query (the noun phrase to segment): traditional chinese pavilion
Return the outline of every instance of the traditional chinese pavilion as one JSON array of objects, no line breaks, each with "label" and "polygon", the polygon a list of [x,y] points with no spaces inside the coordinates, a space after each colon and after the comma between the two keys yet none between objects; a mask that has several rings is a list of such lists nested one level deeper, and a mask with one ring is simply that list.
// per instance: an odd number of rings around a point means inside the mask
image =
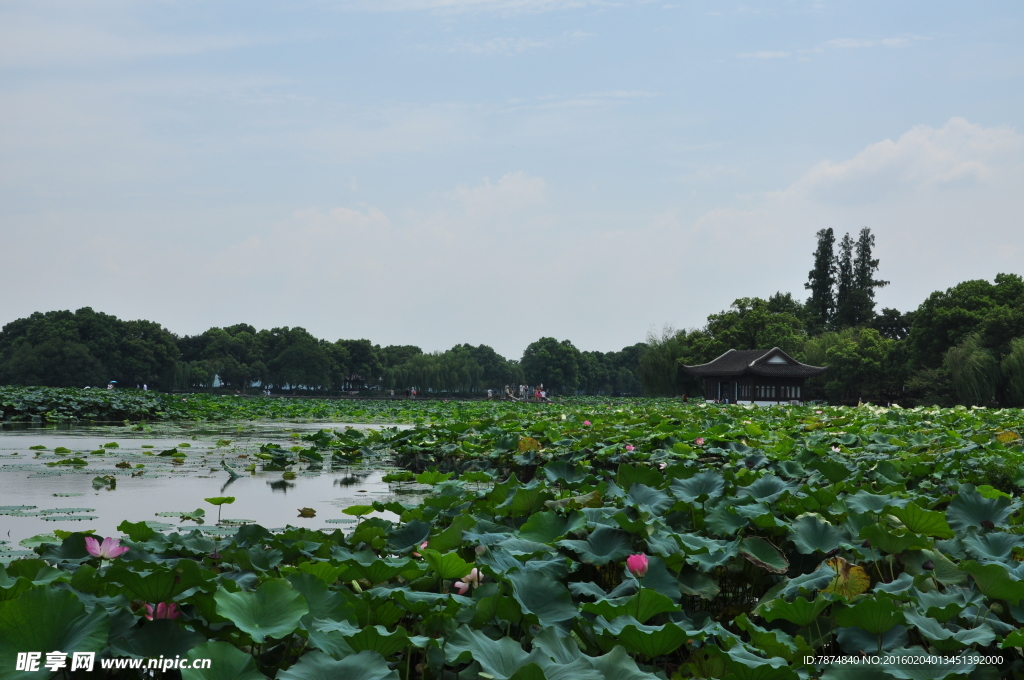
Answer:
[{"label": "traditional chinese pavilion", "polygon": [[823,374],[827,367],[818,367],[800,363],[777,347],[764,350],[730,350],[708,363],[692,366],[681,366],[686,373],[705,378],[705,398],[732,403],[752,403],[762,405],[802,402],[805,379]]}]

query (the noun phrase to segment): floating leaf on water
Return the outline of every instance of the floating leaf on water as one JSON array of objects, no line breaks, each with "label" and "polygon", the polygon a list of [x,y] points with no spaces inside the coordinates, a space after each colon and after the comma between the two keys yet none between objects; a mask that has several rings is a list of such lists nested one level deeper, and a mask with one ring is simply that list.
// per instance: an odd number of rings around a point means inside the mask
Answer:
[{"label": "floating leaf on water", "polygon": [[30,450],[34,450],[38,451],[42,450],[46,450],[46,448],[48,448],[43,445],[36,445],[29,447]]},{"label": "floating leaf on water", "polygon": [[66,454],[71,453],[71,449],[65,447],[59,446],[54,449],[54,453],[57,454]]},{"label": "floating leaf on water", "polygon": [[298,509],[299,517],[307,518],[311,518],[316,516],[316,511],[311,508],[305,507]]},{"label": "floating leaf on water", "polygon": [[116,442],[110,442],[103,445],[103,448],[108,449],[114,449],[119,448],[119,444]]},{"label": "floating leaf on water", "polygon": [[90,515],[51,515],[40,517],[44,521],[74,521],[95,520],[99,517]]},{"label": "floating leaf on water", "polygon": [[83,493],[55,493],[51,496],[58,497],[74,497],[86,495]]},{"label": "floating leaf on water", "polygon": [[96,508],[56,508],[52,509],[46,509],[37,511],[41,514],[67,514],[83,512],[96,512]]}]

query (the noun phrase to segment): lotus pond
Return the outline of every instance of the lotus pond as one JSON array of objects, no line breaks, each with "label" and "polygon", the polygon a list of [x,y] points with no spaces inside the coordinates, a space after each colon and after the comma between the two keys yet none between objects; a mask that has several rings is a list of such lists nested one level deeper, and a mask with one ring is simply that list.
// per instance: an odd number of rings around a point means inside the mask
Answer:
[{"label": "lotus pond", "polygon": [[[1024,533],[1020,489],[1024,482],[1020,410],[779,407],[764,409],[646,400],[589,400],[540,405],[483,403],[404,405],[414,428],[311,428],[303,432],[253,434],[249,441],[217,447],[220,437],[166,463],[168,477],[195,458],[217,486],[211,496],[237,496],[237,503],[220,507],[237,519],[243,493],[220,488],[233,474],[221,466],[219,448],[250,447],[235,483],[294,472],[296,508],[325,500],[299,494],[310,466],[317,479],[360,468],[379,475],[381,496],[361,495],[334,516],[354,521],[325,528],[323,505],[309,526],[286,518],[234,526],[217,522],[209,503],[204,518],[145,518],[122,506],[124,521],[95,535],[116,537],[127,550],[109,560],[93,554],[76,522],[30,542],[32,555],[14,556],[0,574],[0,678],[48,676],[14,671],[18,651],[93,651],[100,657],[211,658],[211,669],[177,671],[185,678],[380,679],[435,678],[633,680],[688,677],[757,680],[813,678],[1004,678],[1024,676]],[[199,441],[154,431],[156,454]],[[31,518],[2,515],[4,530]],[[119,479],[111,497],[128,487]]]}]

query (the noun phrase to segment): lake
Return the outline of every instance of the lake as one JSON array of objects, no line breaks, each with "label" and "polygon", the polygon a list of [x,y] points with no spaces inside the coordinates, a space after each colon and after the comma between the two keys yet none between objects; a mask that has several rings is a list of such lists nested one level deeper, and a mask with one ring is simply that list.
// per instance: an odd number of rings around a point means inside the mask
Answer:
[{"label": "lake", "polygon": [[[255,457],[263,444],[277,444],[286,449],[298,444],[311,445],[297,438],[320,429],[407,427],[377,424],[251,422],[224,424],[166,424],[143,427],[127,426],[3,427],[0,431],[0,542],[0,561],[6,561],[26,551],[18,542],[59,529],[74,531],[93,529],[98,536],[121,535],[116,528],[122,521],[146,521],[161,531],[189,531],[198,528],[208,533],[233,533],[241,522],[254,522],[271,529],[295,526],[330,530],[349,527],[356,520],[341,513],[344,507],[397,498],[397,490],[380,479],[390,469],[385,459],[370,460],[358,466],[302,463],[291,468],[297,475],[292,480],[283,479],[284,471],[244,471],[248,465],[264,462]],[[217,525],[217,509],[203,498],[233,495],[235,503],[222,506],[222,523]],[[200,507],[206,511],[203,525],[177,516]],[[316,517],[299,517],[299,508],[313,508]],[[186,456],[182,458],[158,454],[174,449]],[[87,465],[57,464],[76,457]],[[93,481],[105,477],[116,480],[113,485]],[[235,469],[239,476],[233,480],[224,463]]]}]

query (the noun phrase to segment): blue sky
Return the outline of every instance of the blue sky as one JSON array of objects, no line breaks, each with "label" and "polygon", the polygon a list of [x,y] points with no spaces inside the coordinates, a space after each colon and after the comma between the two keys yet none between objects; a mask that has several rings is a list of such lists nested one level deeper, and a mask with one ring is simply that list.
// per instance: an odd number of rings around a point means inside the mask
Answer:
[{"label": "blue sky", "polygon": [[303,326],[322,338],[366,337],[383,344],[417,344],[429,352],[461,342],[484,343],[513,358],[541,335],[570,339],[581,349],[615,350],[667,325],[692,328],[739,297],[790,291],[802,298],[817,229],[873,230],[887,288],[879,292],[879,305],[912,310],[929,293],[967,279],[1022,272],[1024,196],[1024,6],[1017,2],[591,2],[584,0],[314,0],[288,3],[131,0],[44,2],[6,1],[0,8],[0,324],[38,310],[90,307],[128,318],[153,318],[179,334],[198,333],[212,325]]}]

